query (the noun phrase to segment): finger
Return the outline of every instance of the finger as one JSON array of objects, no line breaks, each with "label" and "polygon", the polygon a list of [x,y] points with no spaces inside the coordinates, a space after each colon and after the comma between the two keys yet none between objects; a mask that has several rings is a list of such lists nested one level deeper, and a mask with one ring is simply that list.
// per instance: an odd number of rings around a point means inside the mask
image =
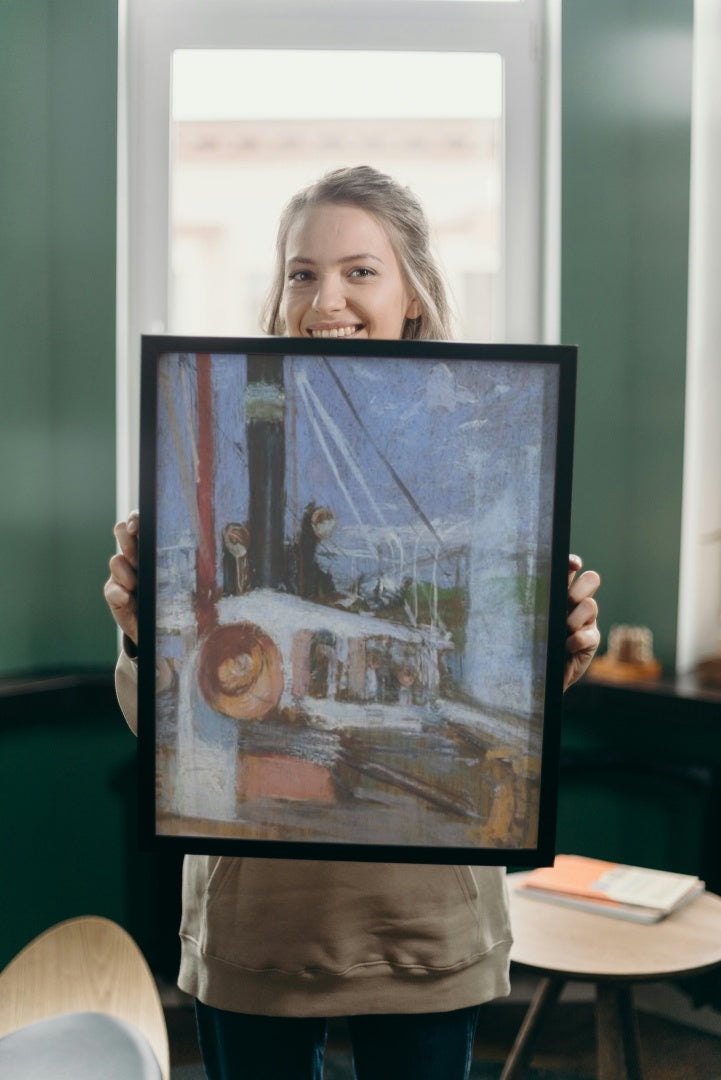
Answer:
[{"label": "finger", "polygon": [[137,519],[134,520],[131,515],[128,520],[116,523],[113,531],[119,547],[124,557],[130,562],[132,566],[137,567],[138,561],[138,528]]},{"label": "finger", "polygon": [[135,592],[137,588],[137,574],[134,565],[123,555],[117,554],[112,556],[109,561],[110,575],[111,580],[117,583],[129,592]]},{"label": "finger", "polygon": [[574,554],[569,554],[568,569],[568,584],[569,590],[577,572],[581,570],[583,565],[582,557]]},{"label": "finger", "polygon": [[106,583],[104,587],[104,595],[109,608],[115,621],[122,631],[136,644],[138,636],[137,607],[134,594],[125,589],[116,581],[111,578]]},{"label": "finger", "polygon": [[601,585],[601,578],[597,572],[590,570],[580,575],[569,587],[568,595],[569,603],[569,608],[578,604],[587,597],[593,596]]},{"label": "finger", "polygon": [[130,609],[134,606],[134,595],[120,584],[113,578],[109,578],[104,585],[104,595],[108,605],[114,613],[119,612],[124,612]]},{"label": "finger", "polygon": [[586,626],[568,635],[566,641],[566,652],[572,655],[578,655],[585,654],[591,656],[595,653],[600,643],[600,632],[595,624],[590,626]]},{"label": "finger", "polygon": [[598,605],[593,597],[587,596],[571,609],[568,613],[566,621],[568,632],[574,632],[585,626],[590,626],[596,623],[598,615]]}]

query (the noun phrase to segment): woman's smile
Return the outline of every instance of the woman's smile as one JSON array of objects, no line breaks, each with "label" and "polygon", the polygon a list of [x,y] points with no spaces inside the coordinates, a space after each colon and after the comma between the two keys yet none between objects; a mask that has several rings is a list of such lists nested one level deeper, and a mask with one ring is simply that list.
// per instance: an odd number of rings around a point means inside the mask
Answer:
[{"label": "woman's smile", "polygon": [[357,335],[363,328],[363,324],[350,324],[352,325],[330,326],[311,326],[307,328],[307,333],[314,337],[329,338],[349,337]]}]

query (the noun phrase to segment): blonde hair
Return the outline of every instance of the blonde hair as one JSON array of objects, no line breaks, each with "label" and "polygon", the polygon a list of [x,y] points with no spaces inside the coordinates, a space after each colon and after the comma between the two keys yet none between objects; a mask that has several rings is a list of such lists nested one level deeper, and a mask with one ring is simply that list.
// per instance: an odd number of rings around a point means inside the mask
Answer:
[{"label": "blonde hair", "polygon": [[285,281],[285,264],[288,233],[298,216],[308,208],[328,203],[358,207],[373,215],[386,229],[405,280],[420,302],[421,314],[415,319],[406,319],[401,336],[405,339],[446,340],[452,338],[451,313],[442,274],[431,252],[428,222],[421,203],[413,193],[390,177],[369,166],[355,166],[332,171],[294,196],[285,207],[280,219],[277,233],[274,278],[264,309],[262,327],[267,334],[282,336],[286,330],[281,310]]}]

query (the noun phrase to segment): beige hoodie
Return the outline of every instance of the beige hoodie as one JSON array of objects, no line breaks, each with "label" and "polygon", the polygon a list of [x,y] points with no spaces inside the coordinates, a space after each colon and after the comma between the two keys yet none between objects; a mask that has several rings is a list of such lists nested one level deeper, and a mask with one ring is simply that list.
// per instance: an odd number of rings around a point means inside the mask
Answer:
[{"label": "beige hoodie", "polygon": [[[189,855],[184,860],[179,987],[205,1003],[226,1010],[278,1016],[331,1016],[376,1013],[411,1013],[445,1011],[481,1003],[509,993],[508,969],[511,940],[504,868],[493,867],[443,866],[245,858]],[[120,705],[132,730],[137,727],[137,667],[123,652],[118,662],[115,681]]]}]

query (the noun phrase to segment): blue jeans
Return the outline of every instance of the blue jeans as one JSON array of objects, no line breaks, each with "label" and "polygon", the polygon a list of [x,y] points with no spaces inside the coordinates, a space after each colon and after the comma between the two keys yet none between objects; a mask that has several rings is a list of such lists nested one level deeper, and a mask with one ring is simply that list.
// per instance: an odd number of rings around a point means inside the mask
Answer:
[{"label": "blue jeans", "polygon": [[[327,1032],[326,1018],[293,1018],[258,1016],[224,1011],[195,1002],[201,1055],[208,1080],[321,1080]],[[479,1006],[445,1013],[352,1016],[348,1018],[356,1080],[467,1080],[471,1066],[473,1043]]]}]

